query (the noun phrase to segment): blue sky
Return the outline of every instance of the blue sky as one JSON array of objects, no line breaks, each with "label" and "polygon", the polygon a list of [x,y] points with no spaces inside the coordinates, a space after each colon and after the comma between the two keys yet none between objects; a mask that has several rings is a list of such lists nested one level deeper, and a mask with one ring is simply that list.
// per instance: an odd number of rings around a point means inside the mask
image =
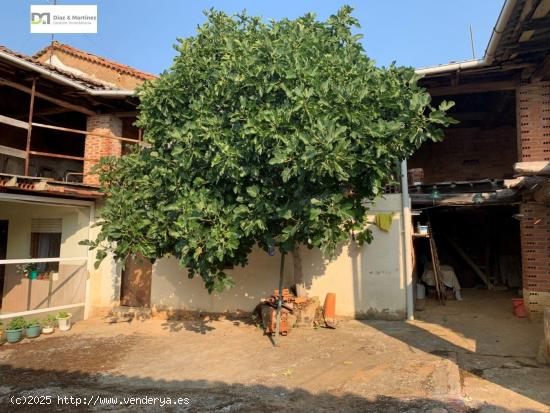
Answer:
[{"label": "blue sky", "polygon": [[[178,37],[187,37],[194,34],[197,26],[205,20],[202,11],[211,7],[233,13],[246,9],[249,14],[278,19],[285,17],[293,18],[314,11],[320,19],[324,19],[335,12],[342,4],[348,4],[356,8],[354,14],[361,24],[360,32],[364,35],[363,42],[368,55],[380,65],[386,65],[394,61],[402,65],[422,67],[472,58],[468,27],[473,26],[476,57],[482,57],[504,0],[315,0],[227,0],[223,1],[179,0],[58,0],[58,4],[98,4],[98,34],[55,34],[56,40],[152,73],[158,73],[169,67],[175,52],[172,47]],[[50,4],[49,0],[2,0],[0,15],[0,44],[17,51],[31,54],[50,43],[50,35],[29,33],[29,12],[31,4]]]}]

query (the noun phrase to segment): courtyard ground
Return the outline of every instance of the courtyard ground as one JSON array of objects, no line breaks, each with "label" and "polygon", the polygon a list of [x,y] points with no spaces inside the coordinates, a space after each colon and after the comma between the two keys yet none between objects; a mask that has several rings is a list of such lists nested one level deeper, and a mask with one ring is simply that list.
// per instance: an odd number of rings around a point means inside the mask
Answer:
[{"label": "courtyard ground", "polygon": [[[164,405],[166,411],[259,412],[291,411],[296,412],[462,412],[466,411],[501,412],[550,412],[550,368],[536,364],[536,353],[542,334],[542,325],[511,316],[508,294],[470,290],[464,292],[464,302],[452,301],[442,307],[431,301],[413,322],[347,320],[340,322],[338,329],[295,330],[281,340],[281,347],[273,348],[269,340],[250,319],[208,318],[184,321],[147,320],[110,324],[99,318],[75,324],[71,331],[0,347],[0,411],[87,411],[120,410],[159,411],[160,403],[188,397],[188,404]],[[54,397],[50,405],[15,405],[13,401],[36,400],[49,395]],[[81,407],[63,401],[56,396],[80,397]],[[146,396],[162,398],[144,405]],[[139,397],[134,405],[126,398]]]}]

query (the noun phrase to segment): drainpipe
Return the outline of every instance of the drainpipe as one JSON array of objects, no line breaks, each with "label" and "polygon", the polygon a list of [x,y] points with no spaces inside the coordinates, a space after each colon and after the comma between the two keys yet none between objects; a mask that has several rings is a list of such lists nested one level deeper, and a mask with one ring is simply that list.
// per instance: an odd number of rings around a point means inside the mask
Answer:
[{"label": "drainpipe", "polygon": [[405,274],[406,306],[407,320],[414,320],[414,307],[412,269],[412,252],[411,243],[412,239],[411,226],[411,209],[408,189],[407,168],[407,161],[403,160],[401,163],[401,185],[402,207],[402,226],[403,260]]}]

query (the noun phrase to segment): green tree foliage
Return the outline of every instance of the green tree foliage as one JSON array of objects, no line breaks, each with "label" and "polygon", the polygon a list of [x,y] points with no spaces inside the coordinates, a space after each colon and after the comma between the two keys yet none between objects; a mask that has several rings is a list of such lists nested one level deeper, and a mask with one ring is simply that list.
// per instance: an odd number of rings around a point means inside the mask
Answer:
[{"label": "green tree foliage", "polygon": [[397,67],[379,68],[366,55],[357,35],[351,32],[358,23],[348,6],[324,22],[318,22],[311,13],[297,19],[266,22],[243,14],[232,17],[212,9],[195,37],[180,39],[172,67],[158,78],[141,86],[138,126],[144,129],[144,141],[151,145],[119,159],[106,159],[100,164],[102,189],[107,193],[99,238],[89,246],[98,249],[97,258],[101,261],[110,249],[119,261],[137,252],[152,260],[172,254],[189,270],[189,277],[200,275],[209,291],[224,289],[234,283],[223,271],[230,265],[245,265],[252,247],[257,244],[266,251],[277,248],[285,254],[298,244],[319,248],[329,257],[351,232],[360,244],[372,238],[366,227],[366,200],[374,199],[388,182],[397,162],[409,156],[425,141],[443,139],[441,128],[453,121],[445,115],[452,104],[444,103],[437,108],[431,107],[429,94],[417,84],[418,77],[412,68]]}]

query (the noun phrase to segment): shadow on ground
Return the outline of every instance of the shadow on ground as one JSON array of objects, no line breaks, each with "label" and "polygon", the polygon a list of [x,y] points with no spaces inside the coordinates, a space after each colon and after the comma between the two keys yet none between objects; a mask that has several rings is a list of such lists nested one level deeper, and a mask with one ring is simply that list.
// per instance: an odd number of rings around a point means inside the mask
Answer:
[{"label": "shadow on ground", "polygon": [[416,349],[450,360],[459,367],[463,392],[476,391],[476,386],[482,379],[495,384],[500,393],[493,395],[493,400],[500,399],[513,392],[550,407],[550,367],[537,363],[537,350],[542,337],[542,324],[523,319],[518,319],[512,316],[507,305],[509,300],[508,295],[504,293],[470,290],[465,290],[464,302],[448,301],[446,306],[433,305],[425,311],[417,312],[417,320],[412,322],[396,323],[377,321],[363,321],[369,326]]},{"label": "shadow on ground", "polygon": [[167,319],[162,325],[163,329],[173,332],[178,332],[185,330],[201,334],[205,334],[211,331],[215,330],[213,323],[224,320],[228,320],[236,327],[244,325],[258,325],[257,316],[248,313],[242,314],[220,313],[205,313],[188,312],[184,313],[180,313],[168,314]]},{"label": "shadow on ground", "polygon": [[[386,397],[367,399],[356,395],[324,392],[316,394],[300,389],[290,390],[284,387],[269,387],[261,385],[244,385],[205,381],[156,381],[148,378],[115,376],[74,371],[14,368],[8,365],[0,365],[0,375],[2,382],[0,389],[0,411],[59,411],[117,411],[130,409],[140,411],[158,411],[162,405],[162,411],[208,412],[276,412],[284,411],[301,412],[453,412],[473,412],[478,410],[467,409],[460,401],[445,401],[429,399],[401,399]],[[31,399],[37,402],[42,396],[51,396],[51,404],[45,405],[37,404],[33,405],[15,404]],[[155,405],[142,404],[147,397],[158,398]],[[136,398],[131,404],[129,398]],[[73,403],[68,402],[72,395]],[[47,403],[47,398],[41,399]],[[78,407],[74,403],[81,403]]]}]

